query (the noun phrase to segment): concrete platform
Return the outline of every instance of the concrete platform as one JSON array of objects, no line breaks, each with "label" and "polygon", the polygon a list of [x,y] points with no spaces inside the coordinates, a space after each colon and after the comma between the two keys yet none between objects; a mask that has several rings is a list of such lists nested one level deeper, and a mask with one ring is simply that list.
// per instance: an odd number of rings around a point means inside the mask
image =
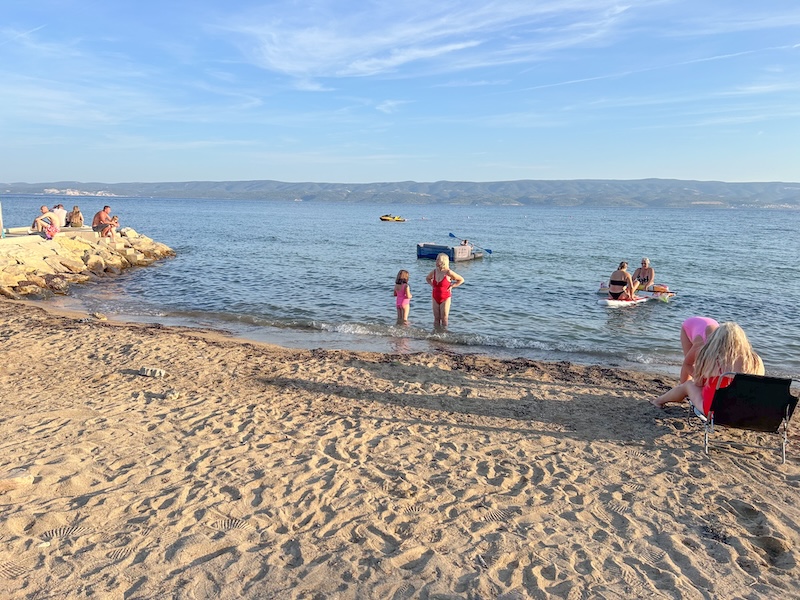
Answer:
[{"label": "concrete platform", "polygon": [[[30,229],[26,227],[4,228],[0,240],[0,244],[7,243],[17,244],[21,243],[41,241],[45,239],[44,236],[36,233],[29,233]],[[95,232],[88,226],[74,228],[68,227],[60,230],[56,237],[60,237],[81,238],[90,241],[96,241],[100,239],[99,233]]]}]

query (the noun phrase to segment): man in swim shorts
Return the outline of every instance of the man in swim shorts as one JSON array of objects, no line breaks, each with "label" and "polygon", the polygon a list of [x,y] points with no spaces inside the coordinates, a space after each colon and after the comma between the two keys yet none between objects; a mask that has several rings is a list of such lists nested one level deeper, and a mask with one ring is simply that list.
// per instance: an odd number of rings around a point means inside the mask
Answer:
[{"label": "man in swim shorts", "polygon": [[92,230],[102,235],[111,222],[111,207],[107,205],[94,215],[92,223]]}]

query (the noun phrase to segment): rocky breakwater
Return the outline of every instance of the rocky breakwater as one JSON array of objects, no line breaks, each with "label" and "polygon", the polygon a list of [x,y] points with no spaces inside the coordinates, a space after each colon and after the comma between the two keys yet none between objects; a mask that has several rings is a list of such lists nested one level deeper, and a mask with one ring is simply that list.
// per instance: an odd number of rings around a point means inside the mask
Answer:
[{"label": "rocky breakwater", "polygon": [[157,260],[174,256],[175,252],[167,246],[138,233],[130,228],[124,228],[115,240],[100,238],[94,232],[61,232],[51,240],[32,235],[13,236],[0,240],[0,295],[14,299],[20,299],[24,297],[44,298],[57,294],[68,294],[70,285],[117,274],[130,267],[150,265]]}]

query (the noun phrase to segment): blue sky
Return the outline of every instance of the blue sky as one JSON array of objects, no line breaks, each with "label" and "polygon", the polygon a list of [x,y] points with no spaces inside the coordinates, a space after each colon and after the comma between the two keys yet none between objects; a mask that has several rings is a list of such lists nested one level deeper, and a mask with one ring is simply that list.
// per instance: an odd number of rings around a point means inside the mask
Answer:
[{"label": "blue sky", "polygon": [[38,182],[65,180],[106,182],[263,179],[332,182],[554,179],[636,179],[649,177],[733,181],[800,181],[800,3],[795,0],[629,0],[386,1],[116,0],[3,0],[0,6],[0,132],[0,182]]}]

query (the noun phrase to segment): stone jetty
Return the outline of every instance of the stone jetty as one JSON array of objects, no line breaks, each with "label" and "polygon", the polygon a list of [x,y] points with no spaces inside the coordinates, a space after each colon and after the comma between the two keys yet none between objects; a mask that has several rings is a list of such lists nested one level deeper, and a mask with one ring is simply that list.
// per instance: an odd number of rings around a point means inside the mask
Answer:
[{"label": "stone jetty", "polygon": [[20,299],[24,297],[45,298],[55,294],[67,294],[71,284],[82,283],[119,274],[126,268],[149,265],[157,260],[174,256],[175,252],[167,246],[138,233],[130,228],[122,229],[114,240],[102,238],[88,227],[78,228],[65,228],[51,240],[27,232],[25,228],[5,229],[5,237],[0,240],[0,295],[14,299]]}]

